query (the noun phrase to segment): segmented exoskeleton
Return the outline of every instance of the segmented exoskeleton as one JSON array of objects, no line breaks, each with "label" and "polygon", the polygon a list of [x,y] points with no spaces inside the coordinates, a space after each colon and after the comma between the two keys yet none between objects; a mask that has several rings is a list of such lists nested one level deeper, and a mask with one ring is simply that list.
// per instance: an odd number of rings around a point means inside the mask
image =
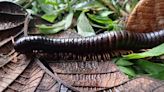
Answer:
[{"label": "segmented exoskeleton", "polygon": [[159,30],[161,31],[157,31],[148,33],[139,33],[124,31],[113,31],[100,34],[99,34],[95,36],[86,37],[76,38],[55,38],[55,39],[42,36],[29,36],[23,37],[17,40],[14,46],[16,51],[20,52],[21,53],[28,53],[36,51],[38,52],[51,53],[72,53],[76,54],[95,53],[105,53],[113,50],[122,49],[129,49],[127,50],[136,49],[151,48],[160,44],[164,42],[164,30]]}]

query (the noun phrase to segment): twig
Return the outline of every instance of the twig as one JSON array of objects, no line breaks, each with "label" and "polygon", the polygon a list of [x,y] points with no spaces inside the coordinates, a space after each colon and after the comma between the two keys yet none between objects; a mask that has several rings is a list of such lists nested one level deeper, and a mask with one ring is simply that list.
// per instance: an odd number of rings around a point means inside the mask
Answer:
[{"label": "twig", "polygon": [[29,35],[28,34],[27,32],[28,30],[28,25],[30,20],[29,16],[30,18],[30,14],[28,13],[25,19],[24,28],[23,27],[24,35],[25,36]]},{"label": "twig", "polygon": [[12,40],[12,39],[17,37],[18,36],[23,33],[23,30],[22,30],[15,35],[4,40],[0,42],[0,47],[1,47]]}]

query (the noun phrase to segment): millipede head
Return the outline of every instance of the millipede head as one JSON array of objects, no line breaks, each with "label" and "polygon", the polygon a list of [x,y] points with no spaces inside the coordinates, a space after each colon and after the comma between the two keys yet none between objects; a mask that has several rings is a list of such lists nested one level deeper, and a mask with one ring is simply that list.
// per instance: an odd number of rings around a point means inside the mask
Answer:
[{"label": "millipede head", "polygon": [[26,44],[28,43],[27,40],[28,42],[27,38],[29,37],[23,37],[14,42],[14,48],[17,52],[24,53],[29,53],[33,51],[30,49],[28,49],[29,45],[30,44]]}]

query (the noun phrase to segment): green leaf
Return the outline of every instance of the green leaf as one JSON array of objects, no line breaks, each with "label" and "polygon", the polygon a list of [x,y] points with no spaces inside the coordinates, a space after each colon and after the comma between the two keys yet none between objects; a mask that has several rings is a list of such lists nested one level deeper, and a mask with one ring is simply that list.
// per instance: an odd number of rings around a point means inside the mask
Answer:
[{"label": "green leaf", "polygon": [[73,15],[74,15],[72,11],[71,13],[68,14],[65,20],[66,24],[65,22],[65,29],[69,28],[70,27],[72,23]]},{"label": "green leaf", "polygon": [[121,71],[126,74],[130,76],[134,76],[132,77],[136,76],[135,72],[132,68],[128,67],[118,66]]},{"label": "green leaf", "polygon": [[123,66],[129,66],[134,64],[129,61],[122,58],[121,57],[118,61],[117,59],[116,65]]},{"label": "green leaf", "polygon": [[37,0],[38,3],[41,9],[41,10],[47,14],[53,14],[54,10],[53,6],[45,3],[45,0]]},{"label": "green leaf", "polygon": [[40,25],[36,25],[37,28],[42,29],[53,29],[54,28],[52,24],[52,26],[44,25],[46,24],[42,24]]},{"label": "green leaf", "polygon": [[102,11],[100,15],[103,17],[108,17],[108,15],[115,13],[112,11],[103,11],[103,13]]},{"label": "green leaf", "polygon": [[164,64],[159,63],[155,63],[144,60],[139,60],[135,63],[139,66],[137,67],[140,68],[140,69],[145,71],[147,73],[152,77],[156,78],[157,79],[164,80]]},{"label": "green leaf", "polygon": [[27,10],[29,14],[36,14],[41,11],[39,10],[41,9],[39,9],[36,1],[35,1],[31,4],[32,6],[32,8],[30,9],[25,9]]},{"label": "green leaf", "polygon": [[96,0],[90,0],[86,1],[88,0],[82,1],[78,0],[81,2],[79,3],[77,3],[73,5],[73,9],[76,10],[80,10],[80,11],[94,9],[95,10],[99,10],[97,11],[102,10],[107,8],[102,4],[100,3]]},{"label": "green leaf", "polygon": [[129,3],[127,3],[125,7],[126,11],[129,12],[131,11],[131,8]]},{"label": "green leaf", "polygon": [[108,26],[102,26],[97,24],[91,23],[92,26],[98,28],[104,29],[108,29]]},{"label": "green leaf", "polygon": [[95,33],[92,27],[89,22],[89,21],[85,15],[84,12],[82,12],[79,17],[78,20],[77,24],[78,34],[79,34],[85,37],[95,35]]},{"label": "green leaf", "polygon": [[156,78],[157,79],[164,80],[164,70],[162,71],[161,71],[155,74],[151,74],[150,76]]},{"label": "green leaf", "polygon": [[164,43],[160,45],[149,50],[145,52],[140,53],[136,53],[123,56],[128,59],[137,59],[144,58],[148,57],[159,56],[164,54]]},{"label": "green leaf", "polygon": [[65,26],[65,20],[63,20],[59,22],[55,24],[54,24],[51,26],[43,25],[45,24],[40,25],[36,25],[37,28],[38,26],[40,33],[47,34],[52,34],[60,32],[62,30],[64,30]]},{"label": "green leaf", "polygon": [[98,23],[105,24],[111,24],[113,21],[107,17],[104,17],[96,15],[91,14],[87,14],[90,19]]},{"label": "green leaf", "polygon": [[57,0],[45,0],[45,3],[48,4],[55,6],[56,6],[60,5],[55,1]]},{"label": "green leaf", "polygon": [[59,27],[50,29],[39,29],[40,33],[47,34],[54,34],[59,32],[65,28],[62,26]]},{"label": "green leaf", "polygon": [[54,20],[58,17],[56,15],[52,14],[45,14],[40,18],[42,18],[52,23],[54,22]]},{"label": "green leaf", "polygon": [[79,3],[74,5],[73,8],[77,10],[82,10],[83,8],[88,6],[91,2],[84,2],[86,1]]},{"label": "green leaf", "polygon": [[117,25],[120,25],[116,22],[118,21],[112,21],[110,18],[106,17],[98,16],[100,15],[87,14],[90,19],[98,23],[106,25],[105,26],[105,28],[106,26],[109,31],[114,30],[121,29],[121,27]]},{"label": "green leaf", "polygon": [[150,74],[157,74],[162,71],[164,71],[164,64],[155,63],[144,60],[139,60],[135,63],[146,72]]}]

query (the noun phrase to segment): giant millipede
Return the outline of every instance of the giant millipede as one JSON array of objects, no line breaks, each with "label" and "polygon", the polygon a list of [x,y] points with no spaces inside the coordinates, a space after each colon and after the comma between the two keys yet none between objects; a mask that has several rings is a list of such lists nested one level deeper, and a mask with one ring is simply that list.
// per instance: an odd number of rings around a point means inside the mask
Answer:
[{"label": "giant millipede", "polygon": [[86,37],[74,38],[50,38],[42,36],[29,36],[23,37],[19,39],[15,42],[14,47],[17,52],[24,53],[30,53],[34,52],[45,53],[65,53],[82,54],[80,55],[95,53],[107,53],[114,50],[119,50],[125,49],[125,50],[144,49],[151,48],[160,44],[164,42],[164,30],[160,30],[160,31],[151,32],[147,33],[138,33],[126,31],[113,31],[100,34],[99,34],[95,36]]}]

